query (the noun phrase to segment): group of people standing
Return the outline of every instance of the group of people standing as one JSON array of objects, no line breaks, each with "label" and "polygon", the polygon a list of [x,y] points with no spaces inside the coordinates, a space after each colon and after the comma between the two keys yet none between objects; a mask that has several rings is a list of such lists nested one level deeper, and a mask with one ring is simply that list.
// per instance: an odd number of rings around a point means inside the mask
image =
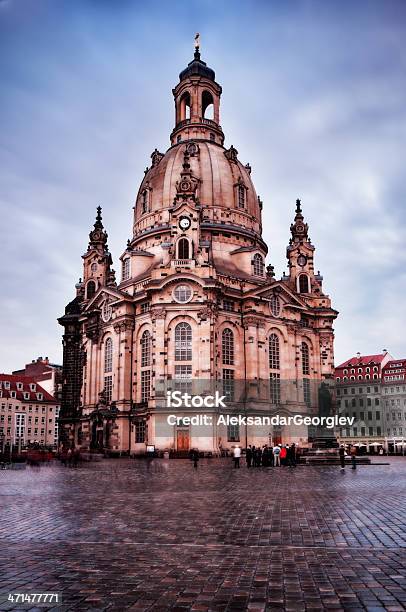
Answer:
[{"label": "group of people standing", "polygon": [[[275,445],[274,447],[266,445],[260,447],[249,445],[246,449],[245,454],[246,464],[248,468],[255,467],[266,467],[283,466],[296,467],[297,451],[295,444],[293,443],[290,445]],[[234,468],[240,468],[241,447],[237,446],[233,450]]]}]

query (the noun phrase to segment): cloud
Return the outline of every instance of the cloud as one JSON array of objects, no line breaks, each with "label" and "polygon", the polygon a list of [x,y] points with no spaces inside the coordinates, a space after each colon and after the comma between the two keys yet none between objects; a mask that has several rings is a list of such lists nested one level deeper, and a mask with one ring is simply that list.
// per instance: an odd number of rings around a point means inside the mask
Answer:
[{"label": "cloud", "polygon": [[406,356],[406,341],[402,333],[401,298],[406,292],[403,236],[405,232],[404,171],[406,132],[404,9],[403,2],[368,2],[368,11],[356,4],[312,2],[272,3],[259,1],[240,4],[238,12],[226,2],[120,3],[120,11],[110,3],[78,2],[27,2],[23,12],[17,2],[0,4],[5,16],[0,23],[0,69],[2,80],[2,105],[0,139],[0,207],[2,230],[0,273],[2,277],[0,371],[14,370],[38,355],[48,354],[54,361],[61,361],[60,329],[56,320],[73,296],[97,205],[101,204],[115,266],[131,232],[133,202],[153,148],[167,149],[173,121],[172,88],[179,72],[191,58],[194,31],[201,31],[203,58],[213,67],[223,88],[221,118],[228,145],[235,144],[242,160],[252,163],[254,183],[264,202],[264,236],[270,248],[269,260],[280,275],[286,266],[285,253],[296,198],[300,196],[316,250],[316,266],[324,276],[324,285],[340,315],[336,324],[336,359],[338,363],[356,352],[374,353],[385,347],[396,356]]}]

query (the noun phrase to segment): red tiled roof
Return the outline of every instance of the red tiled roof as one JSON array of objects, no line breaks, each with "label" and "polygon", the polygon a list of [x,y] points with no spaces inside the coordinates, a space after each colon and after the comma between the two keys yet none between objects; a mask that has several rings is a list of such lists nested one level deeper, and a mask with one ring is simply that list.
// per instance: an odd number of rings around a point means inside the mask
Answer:
[{"label": "red tiled roof", "polygon": [[[2,398],[11,399],[17,399],[21,401],[32,402],[48,402],[57,403],[57,400],[38,384],[38,382],[33,377],[5,374],[0,374],[0,389],[2,393]],[[5,389],[4,382],[10,382],[10,389]],[[16,398],[11,398],[10,391],[16,391]],[[35,391],[33,391],[30,388],[30,384],[36,384]],[[42,393],[43,399],[39,400],[36,393]],[[17,383],[22,383],[22,388],[18,389],[17,387]],[[29,393],[29,398],[25,399],[24,393]]]},{"label": "red tiled roof", "polygon": [[406,359],[401,359],[397,360],[392,360],[387,362],[384,367],[383,370],[393,369],[394,367],[398,366],[398,368],[403,369],[406,367]]},{"label": "red tiled roof", "polygon": [[349,359],[336,367],[335,369],[347,367],[351,365],[354,366],[364,366],[369,365],[372,363],[377,364],[381,363],[384,358],[385,358],[386,354],[377,354],[379,355],[356,356]]}]

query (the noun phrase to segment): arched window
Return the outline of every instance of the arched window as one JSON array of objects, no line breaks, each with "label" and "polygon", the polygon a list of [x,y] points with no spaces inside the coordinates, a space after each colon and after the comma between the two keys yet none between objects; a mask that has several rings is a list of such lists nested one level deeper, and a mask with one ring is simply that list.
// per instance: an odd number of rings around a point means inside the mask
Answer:
[{"label": "arched window", "polygon": [[234,365],[234,335],[232,329],[227,328],[222,331],[222,360],[223,364],[228,365]]},{"label": "arched window", "polygon": [[309,280],[307,275],[305,274],[301,274],[299,277],[299,292],[302,293],[309,293]]},{"label": "arched window", "polygon": [[239,184],[237,188],[238,202],[238,207],[241,208],[245,208],[246,190],[244,186],[240,184]]},{"label": "arched window", "polygon": [[177,122],[182,121],[190,118],[191,99],[190,96],[189,92],[185,92],[181,97],[179,102],[178,115]]},{"label": "arched window", "polygon": [[192,361],[192,330],[190,325],[185,322],[180,322],[175,328],[175,361]]},{"label": "arched window", "polygon": [[301,346],[302,358],[302,374],[305,375],[309,375],[310,373],[310,363],[309,352],[309,348],[306,342],[302,342]]},{"label": "arched window", "polygon": [[112,371],[113,344],[111,338],[107,338],[105,342],[104,361],[104,373],[108,373]]},{"label": "arched window", "polygon": [[142,201],[141,199],[142,205],[142,212],[143,214],[147,212],[148,212],[148,191],[146,188],[142,193]]},{"label": "arched window", "polygon": [[141,339],[141,367],[146,367],[151,365],[151,348],[152,340],[150,332],[147,330],[143,332]]},{"label": "arched window", "polygon": [[263,258],[259,253],[255,254],[252,261],[253,267],[253,272],[254,274],[259,276],[263,276],[264,272],[264,262]]},{"label": "arched window", "polygon": [[214,118],[214,109],[213,98],[212,94],[208,91],[203,91],[202,98],[202,114],[203,118],[207,118],[213,120]]},{"label": "arched window", "polygon": [[272,333],[269,338],[269,368],[273,370],[280,370],[280,347],[279,340],[278,336],[274,333]]},{"label": "arched window", "polygon": [[94,281],[89,281],[87,285],[87,291],[86,296],[87,294],[87,299],[89,299],[94,296],[94,295],[96,291],[96,285]]},{"label": "arched window", "polygon": [[178,259],[182,260],[186,260],[190,259],[190,247],[189,240],[186,238],[181,238],[178,242]]}]

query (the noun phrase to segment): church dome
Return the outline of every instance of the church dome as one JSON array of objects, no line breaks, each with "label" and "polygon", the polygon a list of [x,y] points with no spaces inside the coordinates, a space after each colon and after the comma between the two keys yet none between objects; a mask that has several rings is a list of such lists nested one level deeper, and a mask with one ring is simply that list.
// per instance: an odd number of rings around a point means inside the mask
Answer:
[{"label": "church dome", "polygon": [[179,80],[182,81],[193,75],[205,77],[215,82],[215,72],[210,68],[207,65],[203,60],[201,60],[199,51],[196,50],[195,53],[194,58],[188,65],[179,75]]},{"label": "church dome", "polygon": [[[199,180],[196,195],[205,214],[210,208],[236,210],[243,216],[259,223],[260,215],[259,201],[251,178],[249,165],[245,166],[237,159],[237,151],[232,147],[227,150],[221,146],[212,142],[199,140],[193,141],[189,140],[172,146],[163,156],[159,156],[152,166],[147,172],[143,180],[136,200],[134,220],[135,224],[149,215],[172,207],[177,193],[177,186],[180,179],[186,153],[192,174]],[[148,207],[145,206],[145,198],[148,198]]]}]

